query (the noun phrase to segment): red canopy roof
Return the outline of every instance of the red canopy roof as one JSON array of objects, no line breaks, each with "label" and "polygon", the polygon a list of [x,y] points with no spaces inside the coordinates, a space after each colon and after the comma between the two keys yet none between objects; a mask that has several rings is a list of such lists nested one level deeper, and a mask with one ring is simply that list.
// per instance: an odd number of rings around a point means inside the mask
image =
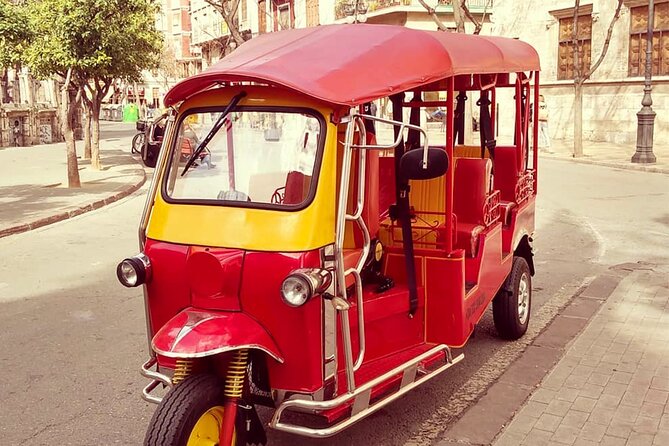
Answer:
[{"label": "red canopy roof", "polygon": [[228,81],[253,81],[284,86],[318,99],[337,104],[355,105],[459,74],[507,73],[540,70],[538,54],[529,44],[513,39],[411,29],[399,26],[355,24],[350,25],[332,25],[283,31],[261,35],[245,43],[233,53],[206,70],[179,83],[168,92],[165,98],[165,105],[170,106],[218,83]]}]

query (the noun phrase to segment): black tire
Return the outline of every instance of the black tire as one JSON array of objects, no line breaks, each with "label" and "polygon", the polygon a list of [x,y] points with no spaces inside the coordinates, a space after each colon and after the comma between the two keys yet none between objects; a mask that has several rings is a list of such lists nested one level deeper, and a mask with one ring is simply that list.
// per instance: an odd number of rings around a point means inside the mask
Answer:
[{"label": "black tire", "polygon": [[189,377],[169,391],[157,408],[150,422],[144,441],[144,446],[186,446],[192,431],[198,421],[208,410],[218,406],[223,406],[225,401],[223,382],[215,376],[207,374],[197,374]]},{"label": "black tire", "polygon": [[141,149],[141,157],[144,164],[147,167],[155,168],[157,161],[158,156],[158,152],[161,146],[156,147],[150,144],[144,143]]},{"label": "black tire", "polygon": [[137,133],[133,138],[131,147],[131,151],[134,155],[135,154],[141,153],[142,147],[144,145],[144,141],[145,137],[144,133]]},{"label": "black tire", "polygon": [[510,340],[516,340],[523,336],[527,330],[529,324],[532,296],[531,276],[530,269],[526,260],[522,257],[514,257],[512,268],[504,284],[495,297],[493,301],[493,317],[495,326],[500,337]]}]

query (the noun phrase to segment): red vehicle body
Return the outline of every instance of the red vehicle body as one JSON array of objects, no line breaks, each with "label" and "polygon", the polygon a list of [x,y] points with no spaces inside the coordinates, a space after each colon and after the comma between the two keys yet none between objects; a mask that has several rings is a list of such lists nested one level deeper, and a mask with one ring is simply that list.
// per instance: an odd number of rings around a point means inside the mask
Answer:
[{"label": "red vehicle body", "polygon": [[[309,437],[332,436],[463,359],[452,355],[451,348],[464,346],[491,301],[496,325],[503,338],[522,337],[529,323],[537,169],[536,141],[539,86],[539,58],[530,45],[510,39],[421,31],[386,25],[335,25],[273,33],[253,39],[209,69],[178,84],[166,95],[165,106],[173,107],[140,228],[141,254],[119,264],[118,277],[127,287],[144,284],[151,357],[141,370],[150,380],[143,397],[159,404],[144,444],[243,444],[264,441],[264,433],[252,405],[261,404],[276,408],[269,427]],[[479,98],[481,142],[477,146],[463,145],[463,96]],[[444,140],[432,141],[418,110],[445,109]],[[497,113],[514,119],[512,143],[495,145]],[[387,98],[393,106],[392,118],[371,116],[365,104]],[[204,150],[209,150],[221,172],[188,169]],[[183,133],[187,121],[204,130],[184,157]],[[286,415],[293,410],[323,419],[326,427],[307,426]],[[391,143],[381,143],[381,125],[391,127]],[[263,127],[274,129],[272,140],[261,139]],[[294,156],[271,155],[297,145]],[[210,196],[209,185],[223,183],[223,190]],[[154,393],[161,385],[170,389],[163,398]],[[243,175],[264,162],[268,167]],[[498,108],[503,90],[511,92]],[[260,154],[246,159],[243,150]]]}]

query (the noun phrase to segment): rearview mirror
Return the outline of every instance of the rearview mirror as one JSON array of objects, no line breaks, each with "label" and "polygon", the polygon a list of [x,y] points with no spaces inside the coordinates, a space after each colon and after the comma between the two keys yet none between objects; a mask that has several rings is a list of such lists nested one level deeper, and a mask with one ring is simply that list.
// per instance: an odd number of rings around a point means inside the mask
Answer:
[{"label": "rearview mirror", "polygon": [[449,163],[447,154],[444,149],[432,148],[428,148],[427,166],[423,168],[423,155],[424,151],[421,147],[407,152],[400,159],[399,172],[403,179],[408,180],[424,180],[436,178],[442,176],[447,172]]}]

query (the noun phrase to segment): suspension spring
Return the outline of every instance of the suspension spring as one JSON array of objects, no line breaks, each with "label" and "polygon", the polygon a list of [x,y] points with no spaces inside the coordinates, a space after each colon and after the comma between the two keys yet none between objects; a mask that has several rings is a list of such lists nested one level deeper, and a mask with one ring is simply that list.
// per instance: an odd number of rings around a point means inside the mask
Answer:
[{"label": "suspension spring", "polygon": [[248,349],[241,349],[235,351],[228,367],[226,383],[225,384],[225,396],[231,398],[241,398],[243,392],[244,382],[246,375],[248,360]]},{"label": "suspension spring", "polygon": [[176,365],[174,373],[172,379],[173,384],[176,385],[181,382],[191,374],[193,367],[193,361],[190,359],[176,359]]}]

